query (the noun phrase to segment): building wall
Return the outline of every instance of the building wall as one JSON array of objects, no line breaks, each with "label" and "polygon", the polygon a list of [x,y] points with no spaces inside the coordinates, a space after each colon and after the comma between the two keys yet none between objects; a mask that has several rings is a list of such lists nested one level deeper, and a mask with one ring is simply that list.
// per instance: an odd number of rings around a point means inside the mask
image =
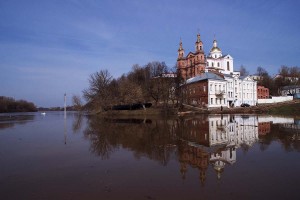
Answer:
[{"label": "building wall", "polygon": [[186,57],[177,61],[178,68],[181,74],[182,78],[186,80],[186,79],[202,74],[205,70],[205,58],[204,53],[203,53],[200,52],[195,54],[191,53]]},{"label": "building wall", "polygon": [[228,105],[227,99],[226,96],[227,96],[226,93],[227,89],[226,88],[226,81],[224,80],[208,80],[208,90],[209,88],[208,95],[208,107],[210,108],[223,107],[227,107]]},{"label": "building wall", "polygon": [[207,59],[207,67],[211,68],[215,68],[215,69],[220,71],[225,74],[229,74],[233,72],[233,59],[232,57],[228,55],[229,56],[215,58],[209,57]]},{"label": "building wall", "polygon": [[258,99],[258,103],[261,104],[276,103],[280,102],[291,101],[293,100],[293,96],[281,96],[279,97],[274,97],[267,99]]},{"label": "building wall", "polygon": [[300,86],[296,85],[295,86],[291,86],[291,88],[283,89],[281,89],[281,95],[283,96],[292,95],[300,93]]},{"label": "building wall", "polygon": [[269,89],[264,87],[265,86],[257,86],[257,98],[260,99],[265,99],[269,98]]},{"label": "building wall", "polygon": [[186,104],[187,103],[191,105],[194,105],[202,107],[206,107],[208,103],[208,85],[207,81],[200,81],[198,82],[192,83],[188,85],[187,84],[184,88],[186,94],[187,100]]}]

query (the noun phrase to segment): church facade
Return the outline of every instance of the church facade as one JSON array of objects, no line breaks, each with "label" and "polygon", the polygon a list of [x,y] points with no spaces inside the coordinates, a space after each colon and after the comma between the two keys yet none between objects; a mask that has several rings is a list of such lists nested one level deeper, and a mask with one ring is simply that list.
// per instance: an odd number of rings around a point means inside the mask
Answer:
[{"label": "church facade", "polygon": [[195,43],[195,52],[189,52],[186,57],[185,54],[183,47],[181,39],[180,41],[180,45],[178,51],[177,67],[180,74],[185,80],[189,78],[191,78],[201,74],[205,71],[206,64],[206,60],[203,48],[203,44],[200,38],[200,34],[197,34],[197,39]]},{"label": "church facade", "polygon": [[178,72],[185,82],[182,87],[186,95],[186,103],[201,107],[213,108],[220,107],[237,107],[244,103],[246,103],[252,106],[257,104],[257,82],[250,76],[241,76],[239,71],[234,71],[233,57],[228,54],[223,55],[221,49],[219,48],[216,40],[213,41],[213,45],[208,55],[205,56],[203,48],[203,44],[200,38],[200,34],[198,34],[195,46],[196,51],[188,53],[185,57],[181,39],[180,42],[178,51],[177,68]]}]

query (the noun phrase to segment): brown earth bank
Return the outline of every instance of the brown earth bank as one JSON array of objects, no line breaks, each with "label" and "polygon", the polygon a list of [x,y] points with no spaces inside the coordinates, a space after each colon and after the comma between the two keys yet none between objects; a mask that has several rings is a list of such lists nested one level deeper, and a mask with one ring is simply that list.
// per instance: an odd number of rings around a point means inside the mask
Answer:
[{"label": "brown earth bank", "polygon": [[95,114],[105,116],[131,116],[129,117],[135,116],[168,115],[173,115],[183,116],[187,115],[208,114],[268,114],[283,115],[287,115],[300,116],[300,100],[294,100],[292,101],[269,104],[260,104],[256,106],[228,108],[224,107],[221,111],[221,108],[205,109],[192,106],[188,105],[184,105],[180,108],[168,108],[157,106],[159,107],[155,107],[139,110],[111,110],[103,112],[95,112],[91,114]]},{"label": "brown earth bank", "polygon": [[197,114],[250,114],[268,114],[285,115],[289,115],[300,116],[300,100],[292,100],[294,101],[289,101],[285,102],[268,104],[260,104],[256,106],[245,107],[225,108],[223,106],[223,109],[219,108],[215,108],[208,110],[204,109],[194,108],[190,106],[185,106],[185,110],[178,114],[184,115],[184,113]]},{"label": "brown earth bank", "polygon": [[98,115],[109,116],[141,116],[148,115],[146,116],[157,115],[177,115],[178,111],[178,109],[176,108],[169,108],[156,107],[152,108],[148,108],[139,110],[111,110],[97,113]]}]

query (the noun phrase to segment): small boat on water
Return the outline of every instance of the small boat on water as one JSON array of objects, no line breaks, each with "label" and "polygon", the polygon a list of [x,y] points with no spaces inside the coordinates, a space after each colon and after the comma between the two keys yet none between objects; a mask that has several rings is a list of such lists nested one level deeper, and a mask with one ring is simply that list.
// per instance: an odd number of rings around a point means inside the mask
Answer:
[{"label": "small boat on water", "polygon": [[46,112],[41,112],[41,115],[46,115]]}]

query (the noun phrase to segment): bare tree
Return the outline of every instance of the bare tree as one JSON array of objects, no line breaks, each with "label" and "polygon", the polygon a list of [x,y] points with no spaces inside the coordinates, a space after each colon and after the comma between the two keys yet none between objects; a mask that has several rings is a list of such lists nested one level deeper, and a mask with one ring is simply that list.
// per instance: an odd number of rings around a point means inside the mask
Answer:
[{"label": "bare tree", "polygon": [[132,82],[127,79],[124,79],[120,81],[120,85],[119,89],[120,95],[120,103],[126,104],[130,104],[140,102],[144,101],[143,100],[143,95],[142,91],[141,86],[136,84],[137,83]]},{"label": "bare tree", "polygon": [[243,76],[247,76],[249,73],[243,65],[241,65],[240,68],[240,75]]},{"label": "bare tree", "polygon": [[72,102],[75,110],[79,111],[82,110],[83,106],[83,104],[80,96],[78,95],[73,95],[72,98]]},{"label": "bare tree", "polygon": [[89,82],[89,88],[84,90],[83,93],[84,98],[86,99],[90,108],[95,109],[99,109],[99,108],[103,109],[107,106],[111,106],[111,101],[112,95],[109,89],[109,86],[112,80],[112,77],[108,71],[109,70],[100,70],[100,71],[90,75]]}]

